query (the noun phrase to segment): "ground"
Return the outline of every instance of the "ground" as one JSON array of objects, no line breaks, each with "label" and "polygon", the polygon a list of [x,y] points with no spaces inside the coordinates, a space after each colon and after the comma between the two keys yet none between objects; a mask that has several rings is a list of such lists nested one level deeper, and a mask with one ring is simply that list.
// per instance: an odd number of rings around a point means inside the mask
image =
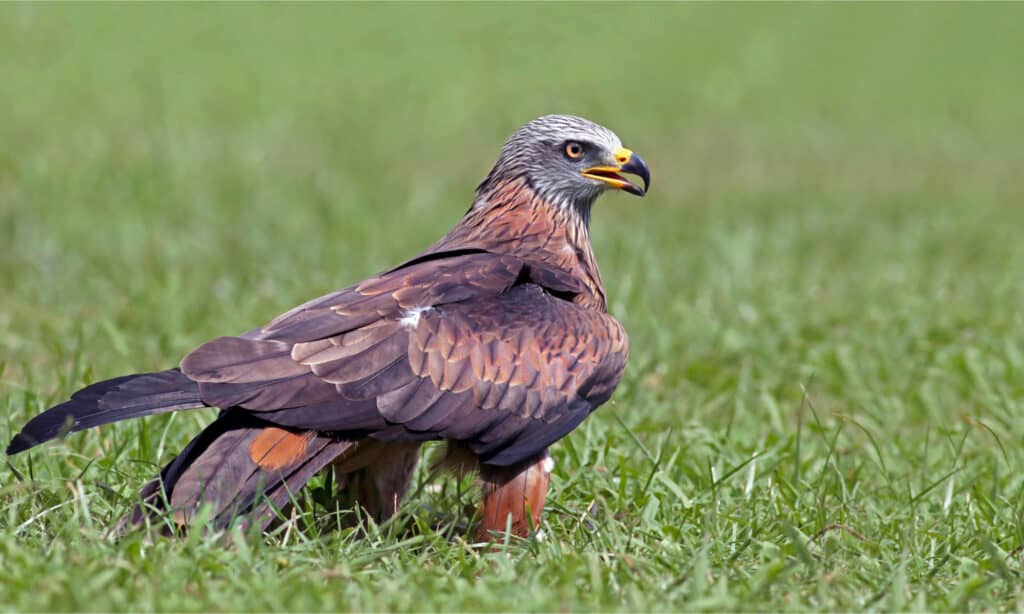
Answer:
[{"label": "ground", "polygon": [[208,337],[246,331],[295,304],[378,272],[421,250],[457,221],[507,134],[542,113],[575,113],[606,123],[651,164],[654,182],[648,199],[609,194],[595,209],[592,235],[614,313],[628,328],[633,347],[627,374],[613,400],[552,450],[556,465],[543,536],[494,551],[475,547],[463,537],[474,485],[422,474],[398,519],[382,527],[331,530],[342,521],[318,490],[298,502],[298,518],[270,535],[193,533],[183,540],[104,539],[104,530],[128,507],[137,488],[214,415],[210,409],[91,430],[6,460],[0,474],[0,603],[17,610],[345,610],[1021,609],[1024,535],[1024,190],[1023,105],[1024,7],[1017,5],[303,5],[126,5],[86,6],[16,4],[0,8],[0,435],[5,441],[25,420],[87,383],[129,372],[167,368]]}]

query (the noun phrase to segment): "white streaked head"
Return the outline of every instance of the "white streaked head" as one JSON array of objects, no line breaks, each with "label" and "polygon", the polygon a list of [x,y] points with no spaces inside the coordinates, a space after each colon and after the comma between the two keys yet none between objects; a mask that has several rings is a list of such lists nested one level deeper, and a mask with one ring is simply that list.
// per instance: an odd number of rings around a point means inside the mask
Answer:
[{"label": "white streaked head", "polygon": [[[571,205],[579,210],[588,209],[599,195],[610,187],[643,197],[650,182],[649,170],[642,158],[623,146],[619,137],[609,129],[584,118],[570,115],[547,115],[529,122],[516,131],[503,146],[500,156],[488,176],[478,188],[478,194],[483,195],[500,184],[521,178],[538,194],[551,204],[562,207]],[[630,182],[619,173],[639,175],[643,182],[643,187]]]}]

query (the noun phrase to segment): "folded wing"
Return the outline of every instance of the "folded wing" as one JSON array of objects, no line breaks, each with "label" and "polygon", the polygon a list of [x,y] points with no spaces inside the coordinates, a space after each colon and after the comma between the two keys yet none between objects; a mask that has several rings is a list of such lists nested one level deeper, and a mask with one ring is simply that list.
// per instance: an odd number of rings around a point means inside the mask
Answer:
[{"label": "folded wing", "polygon": [[570,301],[573,288],[556,275],[511,257],[483,252],[433,256],[309,303],[278,318],[264,328],[241,337],[224,337],[205,344],[185,358],[180,369],[198,383],[204,404],[258,411],[261,419],[290,428],[354,434],[386,440],[456,439],[464,443],[490,465],[511,465],[531,457],[573,429],[587,414],[610,397],[626,363],[627,341],[622,327],[606,314],[578,307]]}]

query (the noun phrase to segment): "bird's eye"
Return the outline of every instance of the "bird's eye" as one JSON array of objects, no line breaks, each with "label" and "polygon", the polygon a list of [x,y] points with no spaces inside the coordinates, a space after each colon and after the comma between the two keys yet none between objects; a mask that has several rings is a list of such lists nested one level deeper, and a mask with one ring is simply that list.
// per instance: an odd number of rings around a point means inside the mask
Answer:
[{"label": "bird's eye", "polygon": [[584,150],[582,143],[571,141],[565,144],[565,153],[568,158],[575,160],[579,159],[583,156]]}]

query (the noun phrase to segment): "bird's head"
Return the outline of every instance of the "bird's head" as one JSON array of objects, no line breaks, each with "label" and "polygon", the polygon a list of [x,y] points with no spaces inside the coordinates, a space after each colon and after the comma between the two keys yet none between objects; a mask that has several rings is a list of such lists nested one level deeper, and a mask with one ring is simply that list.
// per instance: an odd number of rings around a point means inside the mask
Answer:
[{"label": "bird's head", "polygon": [[[477,190],[482,194],[499,183],[521,178],[545,200],[557,206],[572,206],[578,210],[588,212],[595,199],[607,189],[621,190],[642,197],[650,186],[650,171],[642,158],[623,146],[618,136],[609,129],[580,117],[568,115],[547,115],[527,123],[513,134],[504,145],[498,160],[488,176]],[[623,174],[637,175],[642,181],[642,187],[626,178]]]}]

